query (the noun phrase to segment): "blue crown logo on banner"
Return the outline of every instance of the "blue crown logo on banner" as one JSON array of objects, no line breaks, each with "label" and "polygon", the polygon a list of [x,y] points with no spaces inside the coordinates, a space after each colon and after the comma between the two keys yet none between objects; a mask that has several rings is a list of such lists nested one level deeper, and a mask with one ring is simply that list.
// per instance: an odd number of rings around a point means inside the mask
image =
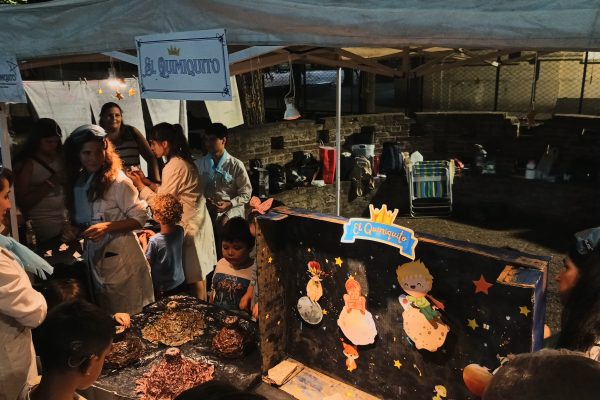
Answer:
[{"label": "blue crown logo on banner", "polygon": [[413,260],[415,259],[415,248],[418,242],[413,230],[393,224],[398,212],[397,208],[393,212],[388,210],[386,205],[382,205],[381,209],[377,209],[373,205],[369,205],[370,215],[371,219],[359,218],[351,218],[344,226],[344,232],[341,239],[341,243],[353,243],[358,239],[374,241],[397,247],[402,255]]}]

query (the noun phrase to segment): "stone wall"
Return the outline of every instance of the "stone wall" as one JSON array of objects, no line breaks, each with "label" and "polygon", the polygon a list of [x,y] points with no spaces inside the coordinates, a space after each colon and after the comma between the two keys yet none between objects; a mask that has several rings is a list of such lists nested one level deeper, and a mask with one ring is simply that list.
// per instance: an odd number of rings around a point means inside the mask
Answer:
[{"label": "stone wall", "polygon": [[[309,120],[287,121],[265,124],[259,127],[251,128],[244,127],[234,128],[230,130],[227,148],[230,153],[247,164],[250,159],[261,159],[264,165],[272,163],[285,164],[291,160],[293,152],[300,151],[311,153],[317,157],[320,143],[331,146],[335,146],[335,117],[322,119],[316,122]],[[347,137],[357,133],[373,132],[375,137],[376,153],[381,151],[382,144],[387,141],[396,141],[408,144],[422,139],[410,137],[410,125],[412,121],[401,113],[393,113],[389,114],[381,114],[346,116],[342,117],[341,135],[343,144]]]}]

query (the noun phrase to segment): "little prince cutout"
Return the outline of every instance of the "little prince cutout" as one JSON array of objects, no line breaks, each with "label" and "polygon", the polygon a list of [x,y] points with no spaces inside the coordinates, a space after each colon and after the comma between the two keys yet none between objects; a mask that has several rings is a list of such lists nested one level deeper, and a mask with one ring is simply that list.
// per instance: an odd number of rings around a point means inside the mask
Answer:
[{"label": "little prince cutout", "polygon": [[427,293],[432,289],[433,279],[426,266],[418,260],[398,266],[396,271],[398,281],[401,287],[408,295],[400,295],[399,300],[403,308],[403,327],[409,338],[414,342],[417,349],[423,349],[434,352],[443,345],[450,329],[442,320],[439,310],[444,310],[444,305]]}]

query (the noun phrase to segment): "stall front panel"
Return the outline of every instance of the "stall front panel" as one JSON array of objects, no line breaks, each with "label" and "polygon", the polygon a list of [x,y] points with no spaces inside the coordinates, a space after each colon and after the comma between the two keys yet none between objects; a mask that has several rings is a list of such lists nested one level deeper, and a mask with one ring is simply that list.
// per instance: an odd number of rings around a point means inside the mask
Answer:
[{"label": "stall front panel", "polygon": [[284,358],[291,358],[381,398],[408,399],[428,399],[445,393],[447,398],[466,399],[470,396],[463,381],[463,370],[468,364],[476,363],[491,369],[498,367],[502,358],[512,354],[532,351],[542,347],[545,279],[549,258],[536,256],[416,234],[418,238],[414,261],[401,255],[397,248],[381,243],[358,240],[354,243],[340,243],[346,219],[292,209],[280,208],[259,221],[258,258],[260,297],[260,330],[264,372]]}]

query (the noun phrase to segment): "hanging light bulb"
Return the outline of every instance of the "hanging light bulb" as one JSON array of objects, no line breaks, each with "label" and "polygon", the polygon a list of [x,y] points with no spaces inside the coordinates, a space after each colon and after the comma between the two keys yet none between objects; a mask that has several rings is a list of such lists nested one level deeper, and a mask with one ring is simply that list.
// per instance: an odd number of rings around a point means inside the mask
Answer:
[{"label": "hanging light bulb", "polygon": [[116,73],[114,67],[111,65],[108,70],[108,76],[107,83],[110,88],[117,91],[120,89],[124,88],[126,85],[123,79],[120,79],[116,77]]},{"label": "hanging light bulb", "polygon": [[286,111],[285,109],[283,120],[295,120],[301,117],[301,115],[299,111],[296,107],[294,103],[295,99],[295,83],[293,75],[293,67],[291,61],[289,63],[289,74],[290,88],[287,94],[285,95],[284,100],[286,107]]}]

